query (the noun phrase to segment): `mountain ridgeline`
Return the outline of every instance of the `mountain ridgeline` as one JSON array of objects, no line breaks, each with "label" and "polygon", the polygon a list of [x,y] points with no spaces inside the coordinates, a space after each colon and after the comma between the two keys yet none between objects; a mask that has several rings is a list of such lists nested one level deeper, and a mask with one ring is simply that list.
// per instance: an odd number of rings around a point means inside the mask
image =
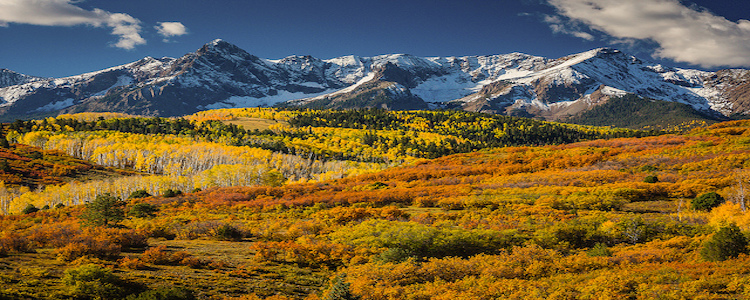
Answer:
[{"label": "mountain ridgeline", "polygon": [[98,71],[64,78],[45,78],[29,76],[5,70],[0,73],[0,118],[9,121],[19,118],[54,116],[63,113],[92,112],[117,112],[149,116],[181,116],[208,109],[276,106],[324,109],[347,109],[378,108],[390,110],[450,109],[532,117],[547,120],[564,120],[589,111],[615,97],[631,94],[644,98],[685,104],[690,112],[705,118],[744,117],[750,111],[747,87],[750,83],[750,70],[724,70],[716,72],[674,68],[644,61],[615,49],[603,48],[553,59],[518,53],[479,56],[422,58],[404,54],[383,55],[371,57],[348,56],[323,60],[309,56],[291,56],[277,60],[259,58],[226,41],[216,40],[178,58],[145,58],[135,62]]}]

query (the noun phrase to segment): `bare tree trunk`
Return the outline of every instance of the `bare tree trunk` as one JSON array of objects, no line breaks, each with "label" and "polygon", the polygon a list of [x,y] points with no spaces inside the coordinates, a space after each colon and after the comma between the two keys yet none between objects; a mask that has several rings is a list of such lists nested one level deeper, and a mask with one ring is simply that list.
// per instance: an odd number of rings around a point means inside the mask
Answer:
[{"label": "bare tree trunk", "polygon": [[744,184],[747,176],[744,172],[738,171],[736,173],[737,180],[737,184],[734,190],[736,194],[734,196],[735,201],[740,205],[742,212],[746,212],[745,195],[745,191]]},{"label": "bare tree trunk", "polygon": [[739,199],[742,212],[746,212],[745,198],[744,179],[741,175],[738,180],[739,182],[738,193],[739,193],[738,197]]}]

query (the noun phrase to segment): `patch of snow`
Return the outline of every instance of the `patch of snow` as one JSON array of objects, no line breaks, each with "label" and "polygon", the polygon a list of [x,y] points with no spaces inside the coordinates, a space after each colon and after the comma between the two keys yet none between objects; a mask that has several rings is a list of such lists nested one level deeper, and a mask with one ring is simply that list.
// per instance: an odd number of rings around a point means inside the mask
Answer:
[{"label": "patch of snow", "polygon": [[293,93],[286,91],[279,90],[277,95],[258,98],[247,96],[232,96],[225,100],[201,107],[198,109],[238,108],[251,107],[266,107],[274,105],[278,103],[294,100],[305,98],[311,95],[300,92]]},{"label": "patch of snow", "polygon": [[[165,57],[161,59],[156,59],[149,57],[141,60],[130,64],[127,68],[132,75],[140,80],[149,77],[154,77],[163,71],[169,68],[176,60],[173,58]],[[137,65],[143,62],[146,62],[142,65]]]},{"label": "patch of snow", "polygon": [[144,83],[138,85],[140,86],[155,85],[160,84],[164,82],[171,81],[177,77],[175,76],[169,76],[165,77],[162,77],[150,79]]},{"label": "patch of snow", "polygon": [[514,80],[526,77],[530,77],[534,72],[530,70],[522,70],[512,69],[510,70],[506,70],[503,74],[498,77],[499,80]]},{"label": "patch of snow", "polygon": [[396,83],[391,85],[386,89],[397,95],[401,95],[406,94],[408,90],[408,89],[404,86],[400,84]]},{"label": "patch of snow", "polygon": [[47,112],[59,110],[69,107],[73,105],[74,105],[74,99],[70,98],[69,98],[62,101],[53,102],[38,108],[32,111],[39,112]]},{"label": "patch of snow", "polygon": [[532,99],[531,104],[543,110],[549,110],[550,108],[547,104],[541,101],[537,98],[533,98],[535,99]]},{"label": "patch of snow", "polygon": [[571,68],[597,56],[603,49],[595,49],[593,50],[565,57],[555,61],[541,70],[536,70],[536,68],[529,68],[517,69],[512,73],[501,77],[501,79],[511,80],[517,83],[526,84],[530,84],[536,80],[543,77],[552,77],[556,83],[578,83],[581,78],[588,78],[585,72],[581,73]]},{"label": "patch of snow", "polygon": [[383,66],[389,63],[395,64],[395,65],[405,69],[410,69],[419,68],[423,69],[438,68],[441,66],[439,64],[434,62],[427,59],[416,57],[411,55],[403,54],[391,54],[389,55],[384,55],[376,56],[372,58],[373,66]]},{"label": "patch of snow", "polygon": [[94,97],[107,95],[105,94],[111,89],[118,87],[131,85],[131,84],[135,83],[134,79],[132,78],[133,77],[121,75],[123,76],[118,76],[118,78],[117,82],[110,87],[92,95]]},{"label": "patch of snow", "polygon": [[362,62],[360,58],[361,57],[350,55],[349,56],[345,56],[326,60],[323,61],[325,62],[345,67],[352,66],[362,66]]},{"label": "patch of snow", "polygon": [[133,84],[134,81],[132,77],[128,76],[119,76],[117,81],[111,88],[119,87],[121,86],[125,86]]},{"label": "patch of snow", "polygon": [[601,89],[601,93],[608,96],[624,96],[629,93],[628,92],[612,87],[608,86],[605,86]]},{"label": "patch of snow", "polygon": [[42,81],[37,81],[29,83],[1,88],[0,89],[0,97],[4,102],[0,106],[0,107],[9,105],[17,101],[27,95],[32,93],[36,90],[43,87],[52,88],[50,81],[52,80],[44,80]]},{"label": "patch of snow", "polygon": [[482,85],[473,82],[464,74],[456,73],[443,76],[430,78],[421,83],[417,86],[411,89],[412,93],[427,102],[446,102],[464,97],[478,91]]},{"label": "patch of snow", "polygon": [[548,105],[548,108],[554,108],[567,107],[577,103],[582,100],[571,100],[567,101],[559,101]]},{"label": "patch of snow", "polygon": [[306,87],[315,88],[323,88],[323,89],[327,88],[327,87],[320,83],[316,82],[301,82],[303,83],[299,83],[298,85]]},{"label": "patch of snow", "polygon": [[699,97],[707,99],[707,106],[711,109],[719,112],[725,115],[729,115],[732,113],[733,103],[727,100],[726,98],[720,90],[714,87],[704,87],[700,88],[688,88],[690,91]]},{"label": "patch of snow", "polygon": [[370,72],[369,74],[361,79],[356,83],[350,86],[331,93],[324,94],[316,97],[309,98],[308,100],[314,100],[321,99],[324,97],[333,96],[345,93],[348,93],[353,91],[360,86],[374,79],[375,78],[375,74],[374,72]]},{"label": "patch of snow", "polygon": [[357,82],[370,73],[370,60],[361,58],[356,56],[346,56],[323,61],[332,65],[331,67],[327,68],[325,73],[327,77],[344,83],[353,84]]},{"label": "patch of snow", "polygon": [[668,72],[666,68],[660,64],[658,64],[656,65],[648,66],[646,67],[654,72],[659,73],[663,73]]}]

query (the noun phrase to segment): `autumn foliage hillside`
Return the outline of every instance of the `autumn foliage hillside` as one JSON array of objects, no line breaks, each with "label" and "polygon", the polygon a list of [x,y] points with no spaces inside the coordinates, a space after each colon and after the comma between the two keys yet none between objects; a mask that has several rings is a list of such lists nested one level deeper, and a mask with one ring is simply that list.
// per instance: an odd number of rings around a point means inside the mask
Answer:
[{"label": "autumn foliage hillside", "polygon": [[212,110],[180,118],[148,118],[110,113],[65,115],[39,120],[19,120],[2,126],[4,133],[11,142],[33,146],[48,150],[58,150],[77,158],[108,167],[131,169],[145,175],[68,184],[40,184],[35,192],[6,191],[0,186],[0,205],[5,213],[17,212],[28,206],[78,205],[93,200],[97,193],[109,192],[125,199],[133,191],[144,189],[153,194],[160,194],[166,190],[190,191],[215,187],[269,185],[329,180],[377,171],[396,166],[413,164],[419,160],[504,146],[532,146],[567,143],[604,138],[634,137],[664,134],[658,131],[642,131],[581,126],[546,122],[522,118],[455,111],[432,111],[392,112],[381,110],[325,111],[250,108]]},{"label": "autumn foliage hillside", "polygon": [[[6,142],[6,147],[0,147],[0,198],[8,199],[41,187],[59,185],[74,181],[81,181],[96,180],[104,178],[114,178],[122,176],[136,174],[133,171],[111,168],[98,165],[85,160],[72,157],[58,150],[46,150],[31,146],[20,144],[10,144]],[[10,212],[9,202],[0,200],[0,213],[6,214]]]},{"label": "autumn foliage hillside", "polygon": [[95,165],[83,160],[70,157],[59,151],[51,150],[43,150],[35,147],[19,144],[10,145],[6,148],[0,148],[0,179],[7,185],[25,186],[34,188],[39,185],[60,184],[77,175],[83,175],[88,171],[95,168]]},{"label": "autumn foliage hillside", "polygon": [[[741,299],[750,296],[748,233],[750,226],[746,195],[750,176],[745,170],[750,160],[750,120],[719,123],[684,134],[588,140],[555,145],[498,147],[418,161],[414,164],[330,180],[254,186],[212,187],[190,193],[164,193],[153,196],[143,189],[124,197],[100,194],[95,201],[110,204],[116,213],[109,226],[93,225],[101,216],[100,204],[77,205],[27,214],[0,217],[0,279],[0,298],[19,299],[102,298],[111,297],[145,299],[159,293],[183,296],[169,299],[345,299],[350,296],[365,299]],[[103,284],[87,290],[80,274],[88,274]]]}]

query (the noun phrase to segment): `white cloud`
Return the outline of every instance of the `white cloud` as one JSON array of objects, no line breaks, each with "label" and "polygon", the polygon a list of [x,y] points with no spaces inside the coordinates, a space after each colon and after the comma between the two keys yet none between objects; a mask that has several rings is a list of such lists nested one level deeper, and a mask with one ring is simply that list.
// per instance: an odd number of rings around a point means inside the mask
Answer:
[{"label": "white cloud", "polygon": [[750,66],[750,21],[744,20],[734,22],[705,10],[688,7],[676,0],[548,0],[550,4],[557,8],[559,16],[552,16],[545,19],[554,31],[569,34],[590,40],[594,37],[586,32],[569,29],[582,24],[593,30],[602,32],[617,40],[646,40],[655,42],[659,46],[653,56],[707,67],[728,66]]},{"label": "white cloud", "polygon": [[72,0],[0,0],[0,25],[7,26],[11,23],[47,26],[66,26],[87,25],[97,27],[105,26],[112,29],[112,34],[118,36],[118,40],[113,46],[125,49],[133,49],[135,46],[145,44],[146,40],[140,35],[141,29],[140,20],[126,14],[108,12],[100,9],[86,10],[74,5],[78,1]]},{"label": "white cloud", "polygon": [[182,23],[178,22],[159,22],[155,29],[157,29],[158,33],[164,37],[164,42],[168,42],[170,37],[183,35],[187,34],[187,29]]},{"label": "white cloud", "polygon": [[595,38],[592,34],[585,32],[580,29],[578,25],[573,22],[567,22],[558,16],[550,16],[548,15],[544,17],[544,21],[550,24],[550,28],[556,33],[568,34],[584,39],[591,41],[595,39]]}]

